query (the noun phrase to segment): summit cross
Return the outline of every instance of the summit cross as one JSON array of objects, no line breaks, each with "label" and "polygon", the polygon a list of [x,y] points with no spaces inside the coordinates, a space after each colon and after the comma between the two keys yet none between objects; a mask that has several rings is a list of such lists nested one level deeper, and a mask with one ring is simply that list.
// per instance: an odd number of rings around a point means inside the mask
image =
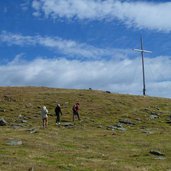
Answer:
[{"label": "summit cross", "polygon": [[152,53],[152,51],[144,50],[143,45],[143,41],[142,36],[140,37],[141,49],[133,49],[133,50],[141,53],[142,61],[142,67],[143,81],[143,95],[146,96],[146,89],[145,78],[145,74],[144,59],[144,53]]}]

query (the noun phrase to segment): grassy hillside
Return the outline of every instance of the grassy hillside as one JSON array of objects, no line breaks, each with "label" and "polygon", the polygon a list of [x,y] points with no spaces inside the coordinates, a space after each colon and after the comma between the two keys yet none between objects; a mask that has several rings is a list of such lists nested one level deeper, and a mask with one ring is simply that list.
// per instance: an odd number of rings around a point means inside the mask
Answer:
[{"label": "grassy hillside", "polygon": [[[56,89],[40,87],[41,88],[29,87],[0,87],[0,118],[4,118],[7,122],[7,126],[0,126],[0,171],[23,171],[27,170],[42,171],[56,171],[60,170],[83,171],[95,170],[99,171],[103,170],[124,171],[171,171],[171,99],[157,98],[114,94],[110,94],[101,91],[87,90],[76,90]],[[64,126],[56,127],[55,122],[54,108],[57,102],[61,104],[63,113],[62,120],[62,124],[72,122],[72,105],[76,102],[80,102],[81,108],[80,113],[81,121],[75,121],[72,126]],[[49,111],[49,125],[47,129],[43,129],[41,124],[40,109],[41,105],[46,105]],[[162,153],[163,154],[150,154],[151,150]]]}]

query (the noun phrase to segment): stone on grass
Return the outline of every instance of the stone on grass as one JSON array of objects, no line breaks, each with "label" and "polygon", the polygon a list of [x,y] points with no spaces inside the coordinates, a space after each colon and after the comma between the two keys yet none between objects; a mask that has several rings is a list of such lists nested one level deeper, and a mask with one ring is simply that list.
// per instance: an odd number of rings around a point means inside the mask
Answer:
[{"label": "stone on grass", "polygon": [[22,121],[21,119],[21,123],[27,123],[28,121],[23,119]]},{"label": "stone on grass", "polygon": [[103,128],[103,126],[102,125],[98,125],[97,128]]},{"label": "stone on grass", "polygon": [[155,119],[159,118],[159,116],[154,114],[152,114],[151,116],[150,114],[150,119]]},{"label": "stone on grass", "polygon": [[27,108],[31,108],[32,106],[32,104],[30,103],[28,103],[24,106]]},{"label": "stone on grass", "polygon": [[120,120],[119,121],[119,122],[127,125],[134,125],[136,124],[131,121],[132,120],[126,119],[122,119]]},{"label": "stone on grass", "polygon": [[115,130],[126,131],[126,128],[123,127],[122,124],[118,123],[117,124],[108,126],[108,127],[105,129],[114,131]]},{"label": "stone on grass", "polygon": [[148,153],[158,156],[165,156],[165,154],[157,150],[150,150],[150,152]]},{"label": "stone on grass", "polygon": [[171,124],[171,116],[169,116],[166,122],[166,123]]},{"label": "stone on grass", "polygon": [[63,122],[59,125],[70,128],[75,126],[74,125],[74,124],[70,122]]},{"label": "stone on grass", "polygon": [[4,118],[0,118],[0,126],[4,126],[8,124],[7,123]]},{"label": "stone on grass", "polygon": [[6,144],[8,145],[15,146],[22,145],[23,144],[21,140],[17,139],[14,139],[12,138],[8,140]]},{"label": "stone on grass", "polygon": [[22,124],[11,124],[11,127],[14,129],[18,129],[24,127]]},{"label": "stone on grass", "polygon": [[0,112],[5,112],[7,110],[3,109],[0,109]]},{"label": "stone on grass", "polygon": [[35,128],[31,128],[26,130],[27,132],[28,130],[31,134],[39,132],[37,131],[39,130]]},{"label": "stone on grass", "polygon": [[150,114],[153,115],[158,115],[158,113],[154,111],[150,111]]},{"label": "stone on grass", "polygon": [[148,135],[154,134],[154,132],[149,130],[145,130],[141,132],[144,133]]}]

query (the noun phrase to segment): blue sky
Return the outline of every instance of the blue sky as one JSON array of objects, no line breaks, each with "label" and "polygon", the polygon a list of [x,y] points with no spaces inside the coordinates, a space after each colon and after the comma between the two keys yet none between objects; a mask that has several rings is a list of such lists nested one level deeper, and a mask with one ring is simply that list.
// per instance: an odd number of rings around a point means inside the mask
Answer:
[{"label": "blue sky", "polygon": [[145,49],[152,51],[152,54],[145,54],[145,70],[147,95],[152,96],[167,97],[171,98],[171,24],[170,20],[171,16],[171,1],[148,0],[129,0],[35,0],[6,0],[0,2],[0,59],[1,57],[0,66],[1,77],[0,86],[44,86],[62,88],[70,88],[87,89],[89,88],[101,90],[109,90],[113,92],[118,93],[141,95],[142,91],[141,57],[139,53],[133,51],[132,48],[140,48],[140,35],[142,35]]}]

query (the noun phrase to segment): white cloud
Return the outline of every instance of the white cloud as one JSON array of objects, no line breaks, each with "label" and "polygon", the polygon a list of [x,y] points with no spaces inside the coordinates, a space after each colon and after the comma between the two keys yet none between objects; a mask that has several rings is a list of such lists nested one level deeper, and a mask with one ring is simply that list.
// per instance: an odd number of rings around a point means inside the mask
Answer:
[{"label": "white cloud", "polygon": [[44,36],[44,37],[39,35],[35,36],[26,36],[19,34],[14,34],[6,32],[2,32],[0,35],[0,42],[5,43],[6,43],[10,46],[14,45],[21,46],[36,46],[38,45],[43,47],[50,48],[66,55],[69,57],[69,56],[73,56],[77,58],[97,59],[104,58],[102,57],[107,57],[111,58],[115,56],[117,56],[117,58],[123,58],[127,55],[133,53],[131,50],[127,49],[123,50],[124,49],[110,49],[106,48],[102,49],[83,43],[81,43],[71,40],[65,40],[58,37],[53,37]]},{"label": "white cloud", "polygon": [[41,7],[41,5],[39,1],[33,1],[32,4],[32,6],[35,10],[33,13],[34,16],[39,17],[41,14],[39,11]]},{"label": "white cloud", "polygon": [[[2,86],[46,86],[50,87],[71,88],[87,89],[91,87],[92,89],[96,89],[107,90],[118,93],[131,94],[135,94],[139,95],[142,94],[142,82],[141,63],[141,59],[125,59],[118,61],[84,61],[60,59],[43,59],[39,58],[29,62],[20,62],[19,57],[23,54],[19,54],[15,59],[6,65],[0,65],[0,72],[4,74],[1,75],[0,84]],[[170,68],[171,64],[171,57],[157,57],[159,58],[146,59],[146,67],[153,69],[155,75],[149,74],[149,70],[146,68],[147,89],[147,94],[152,96],[171,97],[171,80],[170,78],[171,72]],[[163,75],[166,77],[163,80]],[[164,74],[162,75],[160,73]]]},{"label": "white cloud", "polygon": [[[142,94],[142,83],[141,60],[140,58],[129,58],[130,50],[114,49],[101,49],[86,44],[80,43],[70,40],[64,40],[57,37],[53,38],[46,36],[24,36],[20,34],[15,34],[4,32],[0,33],[0,42],[10,44],[8,45],[27,46],[41,46],[54,49],[59,50],[68,56],[70,54],[88,58],[93,58],[93,60],[80,61],[79,58],[75,60],[61,58],[45,59],[40,58],[29,62],[22,60],[24,54],[22,53],[16,55],[15,59],[5,65],[0,65],[0,72],[2,73],[0,81],[0,85],[5,86],[23,86],[27,85],[38,86],[59,87],[66,88],[82,88],[89,89],[87,88],[107,90],[118,93]],[[155,58],[145,58],[146,79],[147,87],[147,94],[155,96],[170,97],[171,99],[171,72],[170,68],[171,64],[171,57],[160,56]],[[102,59],[104,55],[108,56],[113,55],[117,58],[111,58],[107,61]]]},{"label": "white cloud", "polygon": [[86,19],[91,20],[116,20],[116,19],[131,27],[141,28],[145,28],[154,30],[170,32],[171,30],[171,24],[170,20],[171,16],[171,2],[162,2],[158,3],[135,1],[107,0],[38,0],[33,0],[32,6],[34,10],[34,15],[39,15],[37,16],[43,15],[46,17],[51,17],[55,19],[62,18],[60,17],[65,17],[69,19],[78,19],[82,20]]},{"label": "white cloud", "polygon": [[8,33],[4,31],[5,32],[1,32],[0,37],[0,42],[8,43],[10,45],[18,45],[22,46],[29,45],[35,45],[37,43],[34,38],[33,38],[30,36],[23,36],[20,34],[16,34]]},{"label": "white cloud", "polygon": [[28,7],[30,4],[31,3],[30,0],[22,0],[22,4],[21,2],[20,6],[23,11],[27,11],[28,9]]}]

